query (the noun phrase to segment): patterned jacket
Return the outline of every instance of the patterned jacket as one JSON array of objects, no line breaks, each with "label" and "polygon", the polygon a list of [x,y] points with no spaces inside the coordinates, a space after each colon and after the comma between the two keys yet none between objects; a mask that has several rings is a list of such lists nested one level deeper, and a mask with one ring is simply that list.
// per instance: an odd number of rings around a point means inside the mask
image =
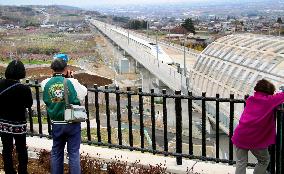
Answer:
[{"label": "patterned jacket", "polygon": [[20,84],[19,81],[12,80],[6,79],[2,79],[4,80],[0,80],[0,93],[2,93],[0,96],[0,107],[1,105],[0,114],[0,132],[4,133],[8,133],[19,134],[26,133],[26,108],[28,108],[32,106],[33,102],[32,95],[30,87],[23,84]]},{"label": "patterned jacket", "polygon": [[[64,123],[64,113],[65,107],[64,92],[64,78],[62,74],[55,74],[52,78],[44,79],[46,80],[42,81],[41,86],[43,90],[43,99],[47,107],[47,111],[51,119],[54,123],[60,123],[60,122]],[[84,100],[84,98],[87,94],[87,90],[85,86],[81,85],[76,79],[72,78],[68,78],[67,82],[69,103],[72,104],[76,104],[76,105],[80,104],[80,100]]]}]

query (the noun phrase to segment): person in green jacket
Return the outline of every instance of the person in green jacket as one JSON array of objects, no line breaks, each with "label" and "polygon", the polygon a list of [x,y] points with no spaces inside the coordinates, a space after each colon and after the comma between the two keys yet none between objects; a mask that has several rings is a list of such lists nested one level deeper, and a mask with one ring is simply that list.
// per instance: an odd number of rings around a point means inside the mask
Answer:
[{"label": "person in green jacket", "polygon": [[80,156],[79,152],[81,141],[81,123],[69,123],[64,120],[65,103],[64,96],[64,79],[67,78],[67,84],[69,103],[78,105],[84,99],[87,94],[87,90],[85,86],[81,85],[76,79],[72,78],[72,74],[70,72],[67,68],[67,62],[60,58],[55,58],[51,64],[51,68],[53,71],[53,77],[46,79],[42,81],[41,86],[43,90],[43,99],[47,107],[47,112],[51,119],[52,123],[52,132],[53,144],[51,154],[51,174],[63,174],[64,168],[64,147],[67,142],[67,150],[69,158],[69,173],[73,174],[77,174],[81,173],[80,162]]}]

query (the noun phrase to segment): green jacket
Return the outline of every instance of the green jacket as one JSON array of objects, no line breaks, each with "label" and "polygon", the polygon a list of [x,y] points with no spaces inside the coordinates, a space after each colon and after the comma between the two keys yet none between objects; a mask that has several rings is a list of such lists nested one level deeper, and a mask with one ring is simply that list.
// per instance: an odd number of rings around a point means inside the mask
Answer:
[{"label": "green jacket", "polygon": [[[64,87],[63,83],[65,78],[61,75],[55,75],[55,76],[49,79],[46,83],[43,89],[43,100],[45,103],[47,107],[47,112],[50,117],[51,121],[64,121],[65,102],[64,97]],[[80,105],[80,101],[77,96],[77,93],[74,87],[74,86],[70,80],[67,80],[67,86],[69,91],[68,95],[69,99],[69,103],[72,104]]]}]

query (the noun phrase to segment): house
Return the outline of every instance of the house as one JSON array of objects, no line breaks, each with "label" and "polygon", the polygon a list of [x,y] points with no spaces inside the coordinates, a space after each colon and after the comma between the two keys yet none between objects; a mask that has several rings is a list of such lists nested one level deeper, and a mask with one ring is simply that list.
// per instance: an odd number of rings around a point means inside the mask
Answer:
[{"label": "house", "polygon": [[167,39],[176,40],[182,40],[180,39],[184,38],[184,34],[167,34],[166,37]]},{"label": "house", "polygon": [[75,29],[71,27],[67,29],[67,32],[74,32],[75,30]]},{"label": "house", "polygon": [[211,41],[212,43],[212,38],[208,36],[198,35],[189,34],[187,37],[187,41],[191,43],[200,44],[205,45],[210,43]]},{"label": "house", "polygon": [[39,26],[42,28],[52,28],[56,25],[52,24],[44,24]]},{"label": "house", "polygon": [[186,29],[182,26],[177,26],[170,31],[170,32],[174,34],[184,34],[188,32],[187,29]]}]

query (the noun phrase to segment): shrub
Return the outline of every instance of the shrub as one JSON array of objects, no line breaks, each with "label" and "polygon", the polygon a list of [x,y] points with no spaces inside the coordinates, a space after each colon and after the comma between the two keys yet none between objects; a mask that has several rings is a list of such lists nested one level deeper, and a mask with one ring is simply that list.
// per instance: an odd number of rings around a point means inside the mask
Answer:
[{"label": "shrub", "polygon": [[[96,173],[103,174],[134,174],[132,173],[139,174],[166,174],[166,166],[161,164],[154,166],[151,165],[147,166],[139,165],[140,161],[137,161],[133,164],[129,164],[126,162],[121,161],[121,158],[117,157],[114,158],[112,162],[107,162],[90,157],[88,153],[87,154],[81,153],[80,157],[81,169],[81,173],[88,174]],[[38,168],[41,168],[48,172],[50,172],[50,164],[51,166],[50,157],[50,152],[45,150],[41,150],[38,154]],[[65,167],[65,171],[68,171],[68,167],[67,164]],[[16,159],[14,156],[14,160]],[[96,155],[100,156],[99,154]]]},{"label": "shrub", "polygon": [[85,155],[80,154],[82,155],[80,156],[81,166],[81,173],[87,174],[92,173],[99,173],[103,165],[101,161],[97,160],[94,159],[89,156],[89,154]]},{"label": "shrub", "polygon": [[[84,174],[94,174],[92,173],[101,174],[157,174],[167,174],[165,164],[144,166],[140,164],[139,165],[140,161],[136,161],[136,162],[132,164],[128,164],[128,163],[121,160],[122,157],[115,157],[112,162],[107,162],[103,160],[96,159],[91,157],[87,154],[81,153],[80,159],[81,163],[81,173]],[[42,149],[37,154],[39,159],[29,159],[28,168],[28,173],[39,174],[50,174],[51,170],[51,163],[50,159],[51,155],[50,151]],[[16,166],[18,165],[16,151],[14,147],[13,157],[14,165],[15,170],[17,168]],[[3,160],[0,154],[0,168],[3,169]],[[64,164],[64,173],[68,173],[68,165]],[[191,170],[188,169],[188,173],[190,174]],[[96,155],[100,158],[99,154]]]},{"label": "shrub", "polygon": [[50,172],[51,165],[50,158],[51,154],[50,156],[50,152],[44,149],[43,149],[37,154],[38,156],[38,167],[43,167],[46,171]]}]

